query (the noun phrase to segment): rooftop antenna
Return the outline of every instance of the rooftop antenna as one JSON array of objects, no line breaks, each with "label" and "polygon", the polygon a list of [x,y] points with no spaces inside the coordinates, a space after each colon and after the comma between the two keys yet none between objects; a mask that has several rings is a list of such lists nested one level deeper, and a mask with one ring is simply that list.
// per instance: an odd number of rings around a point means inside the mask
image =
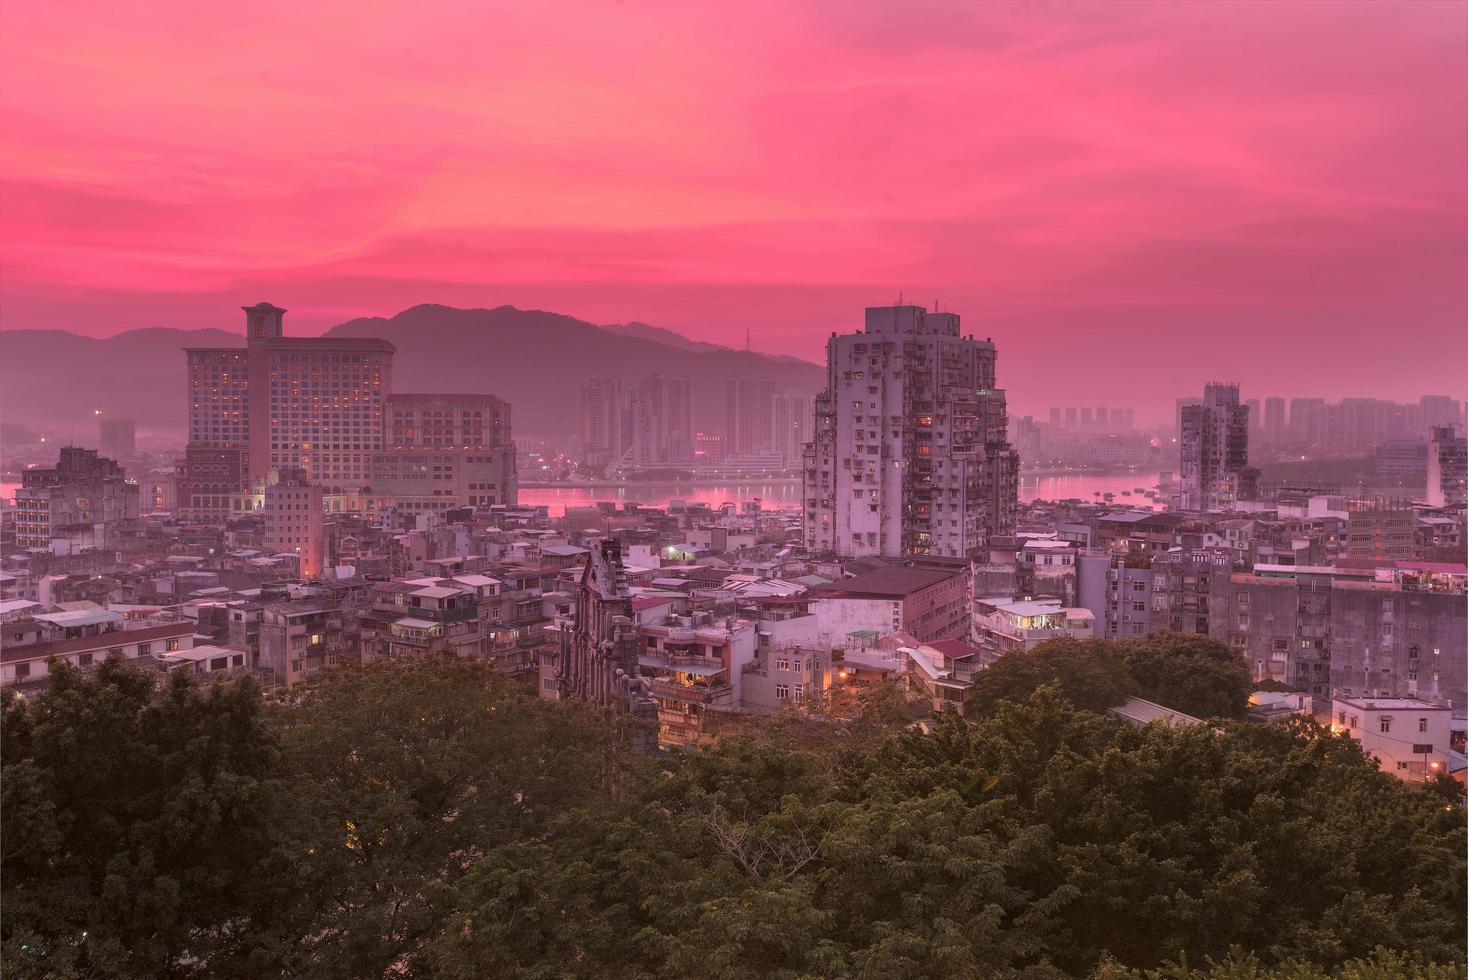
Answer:
[{"label": "rooftop antenna", "polygon": [[751,333],[750,328],[746,327],[746,351],[748,352],[752,350],[751,339]]}]

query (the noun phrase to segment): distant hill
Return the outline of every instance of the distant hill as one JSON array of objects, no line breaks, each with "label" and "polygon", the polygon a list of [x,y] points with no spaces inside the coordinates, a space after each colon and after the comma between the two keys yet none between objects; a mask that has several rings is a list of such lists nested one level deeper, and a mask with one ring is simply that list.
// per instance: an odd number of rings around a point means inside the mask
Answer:
[{"label": "distant hill", "polygon": [[[586,378],[611,376],[630,382],[654,372],[695,378],[695,425],[721,431],[724,424],[726,379],[741,376],[771,378],[777,385],[815,393],[824,383],[824,369],[812,363],[696,342],[670,331],[637,323],[604,327],[559,314],[506,307],[467,310],[425,303],[388,318],[359,318],[329,329],[328,336],[380,336],[397,346],[393,384],[398,391],[489,392],[512,401],[516,434],[557,438],[579,429],[580,385]],[[70,424],[92,436],[93,409],[136,420],[138,426],[184,434],[184,346],[243,346],[243,336],[231,331],[146,329],[99,340],[59,330],[7,330],[0,333],[0,415],[8,422],[53,431]]]},{"label": "distant hill", "polygon": [[702,341],[696,341],[674,331],[635,321],[623,324],[602,324],[601,329],[617,335],[649,340],[669,346],[685,350],[702,352],[725,351],[733,349],[726,346]]},{"label": "distant hill", "polygon": [[102,340],[59,330],[6,330],[0,333],[0,416],[8,422],[55,434],[74,427],[79,444],[92,445],[96,437],[94,410],[134,420],[140,426],[177,433],[182,439],[185,425],[184,358],[180,350],[186,346],[233,346],[243,342],[240,334],[214,329],[190,330],[153,328],[128,331]]}]

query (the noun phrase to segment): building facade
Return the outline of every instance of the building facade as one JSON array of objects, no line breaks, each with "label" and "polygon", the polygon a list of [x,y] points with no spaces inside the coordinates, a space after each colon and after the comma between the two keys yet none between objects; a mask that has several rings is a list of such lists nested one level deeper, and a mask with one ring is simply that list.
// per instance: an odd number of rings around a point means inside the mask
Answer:
[{"label": "building facade", "polygon": [[773,408],[775,394],[773,382],[769,379],[751,378],[732,378],[727,380],[725,449],[727,455],[746,456],[768,452],[774,445]]},{"label": "building facade", "polygon": [[1202,404],[1182,406],[1180,410],[1180,458],[1179,473],[1182,509],[1186,511],[1220,511],[1232,509],[1240,498],[1241,483],[1246,477],[1248,462],[1249,407],[1240,403],[1238,385],[1211,384],[1206,386]]},{"label": "building facade", "polygon": [[516,448],[511,438],[511,410],[508,402],[491,395],[447,394],[392,394],[385,402],[386,420],[382,451],[372,456],[371,485],[375,495],[392,499],[395,512],[405,520],[425,512],[441,512],[456,506],[487,506],[517,503]]},{"label": "building facade", "polygon": [[[185,520],[219,522],[255,507],[272,471],[299,470],[307,482],[321,486],[328,497],[359,495],[376,480],[405,480],[409,510],[442,495],[416,491],[453,489],[455,503],[465,505],[473,495],[514,503],[514,451],[506,402],[488,395],[392,395],[393,344],[381,338],[284,336],[284,309],[265,303],[245,308],[245,348],[187,348],[188,441],[178,480],[178,507]],[[446,467],[455,475],[442,480]],[[433,482],[434,466],[442,479]]]},{"label": "building facade", "polygon": [[22,486],[15,494],[15,518],[16,546],[22,549],[50,549],[53,539],[61,537],[71,528],[101,528],[104,542],[109,528],[122,521],[138,519],[140,511],[140,492],[137,484],[127,480],[123,470],[114,460],[99,456],[96,450],[68,446],[61,448],[58,463],[53,467],[35,467],[21,471]]},{"label": "building facade", "polygon": [[805,444],[812,440],[814,424],[814,399],[804,391],[790,390],[773,395],[773,446],[786,469],[799,469],[802,464]]},{"label": "building facade", "polygon": [[288,468],[280,472],[279,481],[266,487],[263,502],[264,532],[263,543],[266,550],[278,554],[294,554],[298,561],[298,574],[307,580],[321,576],[325,560],[324,510],[322,488],[309,482],[301,470]]},{"label": "building facade", "polygon": [[867,308],[864,332],[830,337],[827,345],[827,389],[817,397],[815,434],[804,455],[803,480],[804,544],[810,551],[851,556],[974,556],[985,550],[990,535],[1012,531],[1017,498],[1018,457],[1008,441],[1005,393],[995,386],[995,347],[991,341],[962,336],[957,314],[930,313],[917,306]]},{"label": "building facade", "polygon": [[1439,507],[1468,504],[1468,438],[1456,435],[1453,427],[1437,426],[1430,431],[1427,462],[1427,501],[1430,506]]},{"label": "building facade", "polygon": [[624,414],[621,381],[614,378],[596,378],[586,381],[581,388],[581,406],[583,462],[589,467],[603,468],[619,460],[623,451],[623,424]]}]

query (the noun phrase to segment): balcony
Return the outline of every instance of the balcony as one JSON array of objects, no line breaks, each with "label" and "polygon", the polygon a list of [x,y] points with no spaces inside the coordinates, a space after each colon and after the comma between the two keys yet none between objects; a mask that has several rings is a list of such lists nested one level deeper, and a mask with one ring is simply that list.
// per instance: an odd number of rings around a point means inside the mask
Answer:
[{"label": "balcony", "polygon": [[732,687],[726,683],[715,685],[705,685],[699,684],[687,685],[672,681],[659,679],[651,681],[650,686],[654,696],[662,699],[700,704],[708,704],[719,698],[728,696],[732,691]]}]

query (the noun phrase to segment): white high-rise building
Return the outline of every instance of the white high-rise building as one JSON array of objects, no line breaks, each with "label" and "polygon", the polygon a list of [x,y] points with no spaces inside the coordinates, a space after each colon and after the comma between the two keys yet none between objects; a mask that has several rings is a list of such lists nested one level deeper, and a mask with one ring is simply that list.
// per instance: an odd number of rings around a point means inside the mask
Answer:
[{"label": "white high-rise building", "polygon": [[1016,510],[1018,457],[1008,441],[1005,393],[995,387],[995,347],[991,341],[961,336],[958,315],[928,312],[917,305],[867,308],[864,332],[829,338],[826,390],[817,397],[815,437],[804,452],[803,505],[805,546],[811,551],[853,556],[974,556],[984,551],[992,534],[1012,532]]},{"label": "white high-rise building", "polygon": [[1208,384],[1201,404],[1182,406],[1180,421],[1180,465],[1181,509],[1191,511],[1221,511],[1231,509],[1240,497],[1240,482],[1248,470],[1249,407],[1240,402],[1238,385]]}]

